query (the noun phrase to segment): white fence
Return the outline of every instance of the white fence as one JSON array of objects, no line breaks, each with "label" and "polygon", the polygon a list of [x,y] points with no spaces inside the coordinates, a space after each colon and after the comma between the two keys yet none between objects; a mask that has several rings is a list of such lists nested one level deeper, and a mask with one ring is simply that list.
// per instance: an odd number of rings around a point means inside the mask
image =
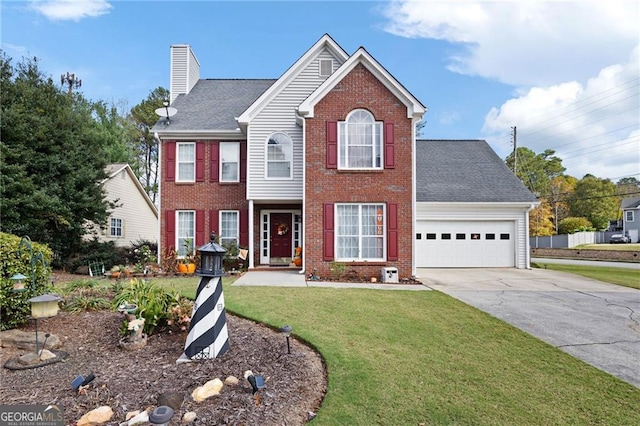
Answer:
[{"label": "white fence", "polygon": [[530,248],[571,248],[583,244],[595,244],[608,243],[610,236],[618,232],[607,231],[603,232],[580,232],[573,234],[567,234],[548,236],[530,237]]}]

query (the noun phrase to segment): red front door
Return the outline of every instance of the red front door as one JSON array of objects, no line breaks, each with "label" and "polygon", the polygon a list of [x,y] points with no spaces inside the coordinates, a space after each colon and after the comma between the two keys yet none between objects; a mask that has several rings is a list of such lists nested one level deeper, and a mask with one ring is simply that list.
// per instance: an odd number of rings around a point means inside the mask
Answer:
[{"label": "red front door", "polygon": [[289,213],[271,213],[270,218],[270,235],[271,239],[270,246],[270,258],[292,258],[292,215]]}]

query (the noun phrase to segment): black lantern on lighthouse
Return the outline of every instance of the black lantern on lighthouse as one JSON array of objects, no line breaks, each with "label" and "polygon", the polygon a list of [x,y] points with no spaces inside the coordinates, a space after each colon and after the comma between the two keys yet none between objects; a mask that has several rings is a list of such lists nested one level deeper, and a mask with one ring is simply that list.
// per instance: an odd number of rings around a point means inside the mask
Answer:
[{"label": "black lantern on lighthouse", "polygon": [[216,236],[213,231],[210,235],[210,242],[199,248],[198,250],[201,256],[201,261],[195,275],[206,277],[220,277],[224,275],[223,270],[223,260],[226,249],[216,242]]}]

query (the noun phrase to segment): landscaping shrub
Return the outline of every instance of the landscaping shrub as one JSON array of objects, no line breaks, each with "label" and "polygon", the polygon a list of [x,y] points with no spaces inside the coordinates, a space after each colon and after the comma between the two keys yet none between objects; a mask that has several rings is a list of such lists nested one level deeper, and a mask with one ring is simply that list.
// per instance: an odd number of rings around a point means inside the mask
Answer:
[{"label": "landscaping shrub", "polygon": [[180,326],[189,323],[184,316],[188,315],[190,321],[191,309],[191,303],[176,292],[167,291],[163,288],[143,279],[132,279],[126,284],[122,285],[113,302],[113,306],[115,309],[124,304],[133,304],[137,305],[136,316],[145,319],[144,331],[147,335],[151,335],[157,327],[161,326],[174,325]]},{"label": "landscaping shrub", "polygon": [[572,234],[578,232],[589,231],[593,231],[595,230],[592,226],[591,222],[587,218],[581,217],[568,217],[561,221],[560,220],[559,229],[559,234]]},{"label": "landscaping shrub", "polygon": [[[49,279],[51,271],[50,266],[52,252],[48,246],[31,241],[33,259],[27,245],[20,246],[21,237],[5,233],[0,233],[0,330],[15,328],[25,323],[30,313],[30,304],[28,300],[33,297],[52,291]],[[9,278],[19,273],[29,277],[24,280],[25,291],[19,292],[13,292],[13,282]],[[33,262],[33,277],[35,277],[35,289],[32,285],[32,260]],[[35,257],[41,252],[45,263]]]},{"label": "landscaping shrub", "polygon": [[116,247],[114,242],[102,242],[96,239],[88,241],[83,241],[80,252],[71,258],[63,262],[65,269],[71,272],[75,272],[82,267],[88,267],[89,263],[100,262],[104,264],[107,270],[115,265],[126,264],[127,249]]}]

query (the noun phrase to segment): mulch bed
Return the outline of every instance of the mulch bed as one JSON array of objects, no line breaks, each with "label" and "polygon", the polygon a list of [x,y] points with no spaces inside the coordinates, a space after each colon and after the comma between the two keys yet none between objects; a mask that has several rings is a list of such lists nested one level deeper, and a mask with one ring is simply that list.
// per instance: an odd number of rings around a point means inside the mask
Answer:
[{"label": "mulch bed", "polygon": [[[33,369],[15,370],[0,367],[0,401],[4,404],[57,404],[63,406],[65,422],[72,426],[85,413],[100,406],[109,405],[115,413],[108,425],[120,425],[129,411],[151,409],[158,406],[158,396],[165,392],[178,392],[184,396],[183,402],[170,423],[178,425],[184,413],[191,411],[198,413],[194,425],[304,425],[319,408],[326,391],[327,379],[325,366],[320,356],[308,346],[291,337],[291,354],[287,353],[286,339],[279,332],[248,320],[227,314],[230,350],[216,359],[180,364],[175,362],[182,353],[186,339],[186,332],[168,330],[149,336],[146,347],[135,351],[128,351],[117,347],[121,337],[118,332],[123,319],[122,314],[111,311],[94,311],[74,314],[61,311],[56,317],[38,320],[38,334],[49,332],[58,336],[62,343],[60,349],[70,355],[63,361]],[[238,385],[225,385],[220,394],[201,402],[195,402],[191,396],[194,389],[215,378],[223,380],[229,376],[234,376],[241,380]],[[266,387],[259,391],[260,399],[256,403],[249,382],[242,376],[247,369],[264,376]],[[91,373],[96,377],[87,387],[79,392],[73,391],[71,383],[79,375],[86,376]],[[13,348],[0,348],[0,361],[2,365],[26,351]],[[22,329],[33,332],[33,324],[27,323]]]}]

